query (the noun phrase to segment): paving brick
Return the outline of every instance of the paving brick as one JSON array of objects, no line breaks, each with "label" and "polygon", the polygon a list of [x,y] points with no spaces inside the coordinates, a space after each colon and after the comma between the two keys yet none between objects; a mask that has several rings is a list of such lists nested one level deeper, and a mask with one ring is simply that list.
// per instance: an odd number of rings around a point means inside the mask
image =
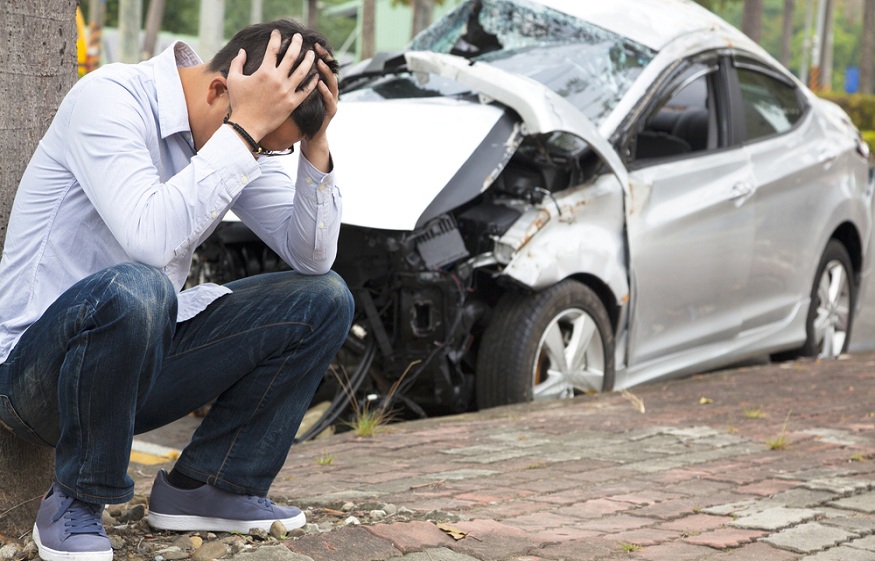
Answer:
[{"label": "paving brick", "polygon": [[685,542],[697,545],[702,545],[718,549],[734,548],[746,543],[749,543],[765,535],[763,531],[739,529],[735,528],[719,528],[714,530],[708,531],[694,536],[690,536],[683,539]]},{"label": "paving brick", "polygon": [[680,532],[653,528],[640,528],[640,529],[611,534],[604,538],[613,540],[619,543],[624,543],[637,545],[642,547],[655,545],[673,540],[680,536]]},{"label": "paving brick", "polygon": [[875,561],[875,553],[843,546],[839,546],[816,554],[803,557],[800,561]]},{"label": "paving brick", "polygon": [[614,515],[583,521],[575,527],[587,530],[596,530],[605,533],[616,533],[633,530],[652,525],[655,521],[652,519],[627,515]]},{"label": "paving brick", "polygon": [[515,555],[527,554],[534,548],[540,547],[546,543],[537,532],[528,532],[493,520],[476,520],[472,521],[461,521],[451,525],[468,533],[467,537],[448,546],[455,551],[481,559],[505,559]]},{"label": "paving brick", "polygon": [[555,510],[556,513],[566,517],[585,518],[593,518],[624,511],[634,508],[632,504],[614,501],[606,499],[594,499],[578,504],[559,508]]},{"label": "paving brick", "polygon": [[709,558],[714,554],[714,550],[704,546],[698,546],[681,542],[672,542],[643,548],[634,552],[631,557],[636,560],[655,561],[695,561]]},{"label": "paving brick", "polygon": [[838,508],[850,510],[867,513],[875,513],[875,492],[868,492],[835,501],[829,504]]},{"label": "paving brick", "polygon": [[[865,536],[875,533],[875,517],[860,515],[856,515],[853,513],[846,513],[846,511],[839,511],[843,514],[840,516],[828,516],[820,521],[822,524],[841,528],[858,535]],[[821,512],[825,512],[825,509],[817,509]]]},{"label": "paving brick", "polygon": [[[437,548],[425,550],[421,552],[409,553],[401,557],[393,557],[390,561],[478,561],[476,558],[456,552],[446,548]],[[245,561],[243,558],[239,561]]]},{"label": "paving brick", "polygon": [[540,531],[554,528],[558,528],[569,525],[569,516],[563,515],[552,512],[541,512],[537,513],[532,513],[503,520],[503,523],[529,531]]},{"label": "paving brick", "polygon": [[388,542],[396,549],[401,552],[418,551],[424,548],[446,546],[452,543],[453,539],[431,522],[416,521],[412,522],[362,526],[371,534]]},{"label": "paving brick", "polygon": [[701,514],[694,514],[688,516],[661,523],[657,527],[669,530],[673,530],[690,535],[696,535],[722,527],[734,519],[729,517]]},{"label": "paving brick", "polygon": [[870,551],[875,552],[875,536],[868,536],[862,538],[856,539],[846,543],[845,545],[849,547],[866,550]]},{"label": "paving brick", "polygon": [[623,550],[615,542],[599,538],[588,538],[586,539],[574,540],[557,544],[552,544],[532,551],[533,554],[537,554],[540,558],[554,560],[577,561],[591,561],[595,559],[604,559],[620,555]]},{"label": "paving brick", "polygon": [[762,541],[782,549],[795,552],[808,554],[823,550],[848,541],[859,536],[836,527],[825,526],[815,522],[811,522],[783,530],[762,539]]},{"label": "paving brick", "polygon": [[338,551],[355,552],[356,557],[349,556],[348,559],[366,559],[374,561],[381,561],[401,555],[400,551],[392,546],[390,542],[374,535],[362,527],[347,527],[328,533],[307,535],[293,541],[284,542],[289,549],[296,553],[310,557],[315,561],[335,561],[339,560]]},{"label": "paving brick", "polygon": [[734,491],[740,494],[749,494],[765,496],[771,496],[788,490],[796,486],[798,482],[790,480],[772,479],[765,480],[737,487]]},{"label": "paving brick", "polygon": [[795,561],[800,559],[800,555],[789,551],[778,549],[764,543],[752,543],[733,549],[727,551],[713,557],[714,561]]},{"label": "paving brick", "polygon": [[729,524],[736,527],[772,531],[787,527],[816,518],[819,512],[811,509],[791,509],[780,507],[771,508],[746,516],[739,518]]}]

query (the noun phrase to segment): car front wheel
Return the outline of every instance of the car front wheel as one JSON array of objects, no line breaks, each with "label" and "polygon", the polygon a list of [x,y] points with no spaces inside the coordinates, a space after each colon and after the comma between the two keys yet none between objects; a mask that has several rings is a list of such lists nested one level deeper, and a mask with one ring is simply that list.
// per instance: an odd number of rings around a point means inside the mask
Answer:
[{"label": "car front wheel", "polygon": [[590,288],[576,281],[566,280],[540,293],[524,295],[510,292],[504,295],[496,307],[482,339],[478,355],[476,391],[478,407],[484,408],[539,399],[566,398],[586,391],[611,391],[614,379],[614,341],[611,323],[602,301]]},{"label": "car front wheel", "polygon": [[811,294],[811,302],[806,325],[807,338],[801,354],[808,357],[827,358],[835,358],[847,350],[850,340],[856,291],[851,260],[845,247],[839,241],[831,240],[827,245],[818,267]]}]

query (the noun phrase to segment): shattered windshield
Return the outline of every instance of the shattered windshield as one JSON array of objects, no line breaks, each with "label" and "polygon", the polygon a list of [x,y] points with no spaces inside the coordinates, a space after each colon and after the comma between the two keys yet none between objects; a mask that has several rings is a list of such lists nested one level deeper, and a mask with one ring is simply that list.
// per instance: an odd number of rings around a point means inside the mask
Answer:
[{"label": "shattered windshield", "polygon": [[[512,73],[526,76],[543,84],[565,98],[597,124],[608,115],[655,53],[651,50],[616,34],[571,16],[527,0],[469,0],[416,37],[409,49],[452,54],[488,63]],[[456,95],[466,90],[432,75],[427,83],[417,83],[394,75],[369,84],[380,97],[398,97],[402,91],[405,97],[429,95]]]}]

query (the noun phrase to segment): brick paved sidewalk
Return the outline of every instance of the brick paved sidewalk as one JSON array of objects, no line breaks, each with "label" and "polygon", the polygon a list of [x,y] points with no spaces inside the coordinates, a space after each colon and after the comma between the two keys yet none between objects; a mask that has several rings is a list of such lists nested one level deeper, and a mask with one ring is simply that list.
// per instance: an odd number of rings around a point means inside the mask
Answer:
[{"label": "brick paved sidewalk", "polygon": [[[369,510],[388,504],[413,510],[418,521],[400,522],[391,513],[378,524],[344,526],[331,532],[311,534],[238,557],[243,558],[350,561],[399,559],[414,561],[643,559],[647,560],[808,560],[875,561],[875,354],[864,354],[833,362],[801,362],[745,368],[636,388],[632,392],[494,409],[480,413],[398,424],[373,438],[363,439],[346,434],[296,446],[274,485],[271,496],[338,510]],[[145,474],[136,483],[145,492],[152,479]],[[444,530],[428,518],[448,521]]]}]

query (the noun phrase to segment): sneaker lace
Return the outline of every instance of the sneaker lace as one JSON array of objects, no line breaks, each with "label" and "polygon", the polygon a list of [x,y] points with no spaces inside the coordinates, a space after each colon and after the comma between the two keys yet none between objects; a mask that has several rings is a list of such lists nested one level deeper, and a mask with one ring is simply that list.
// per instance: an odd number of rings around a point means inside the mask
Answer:
[{"label": "sneaker lace", "polygon": [[263,505],[267,508],[272,508],[273,504],[271,500],[266,497],[262,497],[254,496],[252,497],[256,500],[258,504]]},{"label": "sneaker lace", "polygon": [[63,517],[64,521],[65,531],[69,534],[96,534],[103,535],[104,531],[100,515],[102,510],[101,505],[93,504],[84,502],[69,496],[61,495],[63,500],[57,514],[53,517],[53,522],[56,522]]}]

